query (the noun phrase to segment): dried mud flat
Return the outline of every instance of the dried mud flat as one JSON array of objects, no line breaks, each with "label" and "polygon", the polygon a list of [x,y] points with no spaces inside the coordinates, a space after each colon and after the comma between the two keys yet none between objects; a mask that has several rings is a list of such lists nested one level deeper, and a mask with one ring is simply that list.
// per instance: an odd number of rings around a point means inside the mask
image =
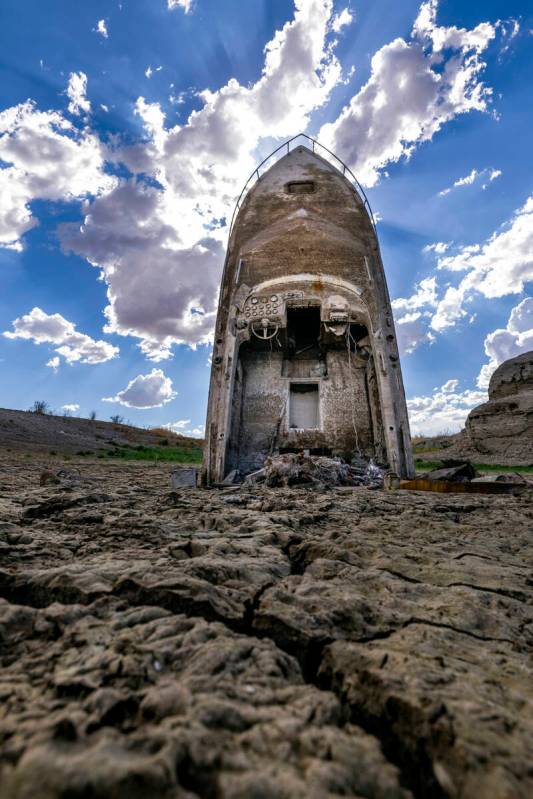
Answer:
[{"label": "dried mud flat", "polygon": [[452,797],[506,799],[533,796],[531,672],[531,497],[476,497],[344,489],[316,492],[301,489],[169,490],[169,467],[134,463],[67,462],[68,474],[61,485],[39,486],[44,461],[22,459],[9,452],[0,461],[0,655],[0,794],[3,799],[192,799],[196,797],[239,799]]}]

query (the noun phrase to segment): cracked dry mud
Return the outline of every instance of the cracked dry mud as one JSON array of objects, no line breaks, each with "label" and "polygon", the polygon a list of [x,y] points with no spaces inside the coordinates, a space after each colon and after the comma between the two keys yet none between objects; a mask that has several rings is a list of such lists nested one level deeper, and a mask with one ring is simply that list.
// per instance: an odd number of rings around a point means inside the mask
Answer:
[{"label": "cracked dry mud", "polygon": [[195,797],[241,799],[450,797],[508,799],[533,796],[531,685],[531,586],[528,542],[533,514],[531,497],[477,497],[343,489],[319,493],[302,489],[169,490],[169,466],[76,462],[81,476],[61,485],[38,486],[44,462],[21,460],[8,453],[0,469],[0,648],[0,794],[3,799],[191,799]]}]

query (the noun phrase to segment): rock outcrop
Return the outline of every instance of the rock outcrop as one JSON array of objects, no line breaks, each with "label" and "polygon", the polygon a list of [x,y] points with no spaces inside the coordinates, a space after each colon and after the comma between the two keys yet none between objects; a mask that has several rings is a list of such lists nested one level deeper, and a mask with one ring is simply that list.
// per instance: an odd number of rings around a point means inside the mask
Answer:
[{"label": "rock outcrop", "polygon": [[489,386],[489,401],[471,411],[466,421],[464,438],[461,449],[469,448],[480,454],[498,458],[500,463],[533,464],[533,351],[518,356],[502,363],[492,375]]},{"label": "rock outcrop", "polygon": [[308,799],[429,799],[528,799],[533,793],[529,746],[533,736],[530,660],[533,624],[529,540],[532,516],[531,497],[472,497],[340,487],[329,491],[254,486],[205,491],[189,488],[170,491],[170,466],[80,460],[68,463],[80,476],[75,483],[38,485],[46,461],[19,459],[11,454],[0,461],[0,792],[2,799]]}]

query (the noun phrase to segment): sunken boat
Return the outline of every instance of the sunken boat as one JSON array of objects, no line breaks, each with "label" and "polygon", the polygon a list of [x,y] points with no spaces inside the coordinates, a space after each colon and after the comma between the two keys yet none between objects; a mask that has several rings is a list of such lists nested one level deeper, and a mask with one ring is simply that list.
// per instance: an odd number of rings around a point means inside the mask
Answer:
[{"label": "sunken boat", "polygon": [[259,167],[244,188],[232,219],[220,294],[212,360],[202,484],[221,483],[233,469],[245,475],[261,468],[268,456],[290,452],[374,460],[406,478],[414,474],[408,418],[393,315],[373,217],[365,194],[347,166],[316,142],[302,135],[282,146]]}]

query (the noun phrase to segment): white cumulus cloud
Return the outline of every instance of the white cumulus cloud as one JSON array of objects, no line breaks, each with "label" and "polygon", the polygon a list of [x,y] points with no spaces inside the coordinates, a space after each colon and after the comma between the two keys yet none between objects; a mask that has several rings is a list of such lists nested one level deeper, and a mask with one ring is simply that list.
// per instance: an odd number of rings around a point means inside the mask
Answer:
[{"label": "white cumulus cloud", "polygon": [[182,431],[189,426],[191,422],[190,418],[185,420],[178,420],[174,422],[166,423],[160,426],[171,431],[177,432],[178,431]]},{"label": "white cumulus cloud", "polygon": [[487,181],[481,186],[484,190],[489,183],[501,176],[502,171],[494,168],[487,168],[480,171],[474,168],[468,175],[458,179],[449,187],[439,191],[439,196],[445,196],[451,192],[456,188],[474,184],[479,179],[484,179]]},{"label": "white cumulus cloud", "polygon": [[58,112],[37,110],[33,102],[29,101],[0,112],[0,158],[8,165],[0,170],[0,194],[2,201],[0,208],[0,245],[22,250],[22,235],[37,224],[30,211],[29,204],[32,200],[39,199],[57,201],[78,199],[91,195],[98,195],[112,189],[118,181],[105,173],[105,147],[94,134],[86,130],[79,131]]},{"label": "white cumulus cloud", "polygon": [[506,327],[497,329],[487,335],[484,342],[485,353],[489,358],[489,362],[483,365],[477,380],[477,385],[481,388],[487,388],[492,374],[501,363],[522,353],[533,350],[533,297],[527,297],[512,309]]},{"label": "white cumulus cloud", "polygon": [[440,258],[438,262],[439,269],[467,273],[458,285],[449,287],[438,304],[430,326],[438,332],[453,326],[467,314],[463,304],[477,292],[487,298],[495,298],[522,293],[527,282],[533,280],[533,195],[531,195],[523,206],[517,210],[510,221],[499,231],[494,232],[485,243],[462,247],[458,253]]},{"label": "white cumulus cloud", "polygon": [[[490,168],[489,173],[488,177],[490,183],[502,175],[502,170],[496,169],[491,169]],[[486,189],[486,184],[482,187]]]},{"label": "white cumulus cloud", "polygon": [[58,313],[49,315],[39,308],[34,306],[31,312],[15,319],[12,324],[14,330],[3,332],[4,337],[11,339],[23,339],[32,341],[36,344],[46,343],[55,345],[56,356],[45,364],[55,370],[59,367],[59,360],[58,356],[62,356],[66,362],[71,364],[75,362],[94,364],[105,362],[117,356],[120,349],[103,340],[94,340],[89,336],[77,331],[75,325]]},{"label": "white cumulus cloud", "polygon": [[435,336],[428,328],[428,324],[421,312],[412,312],[402,316],[395,321],[398,346],[401,355],[410,354],[416,350],[422,344],[432,344],[435,340]]},{"label": "white cumulus cloud", "polygon": [[156,72],[160,72],[163,68],[161,65],[156,67],[155,70],[149,65],[145,71],[145,76],[149,79],[151,78],[155,71]]},{"label": "white cumulus cloud", "polygon": [[432,394],[423,396],[418,396],[407,400],[407,404],[412,435],[420,435],[427,436],[458,432],[464,425],[467,415],[473,408],[487,400],[486,392],[473,390],[457,391],[458,381],[450,378],[443,386],[434,390]]},{"label": "white cumulus cloud", "polygon": [[103,37],[107,39],[109,34],[108,33],[107,27],[105,19],[101,19],[97,22],[97,26],[94,30]]},{"label": "white cumulus cloud", "polygon": [[442,242],[435,242],[424,246],[422,251],[425,253],[430,252],[434,252],[439,255],[444,253],[450,248],[450,243]]},{"label": "white cumulus cloud", "polygon": [[116,402],[128,407],[146,409],[160,407],[176,398],[177,392],[173,390],[172,380],[164,374],[163,370],[154,368],[149,374],[137,376],[129,382],[126,388],[118,392],[115,396],[102,398],[105,402]]},{"label": "white cumulus cloud", "polygon": [[203,438],[205,435],[205,425],[199,425],[199,426],[183,431],[183,434],[195,438]]},{"label": "white cumulus cloud", "polygon": [[59,356],[53,356],[52,358],[47,361],[46,366],[52,369],[55,374],[58,370],[60,365],[60,360]]},{"label": "white cumulus cloud", "polygon": [[190,418],[189,420],[179,420],[175,422],[172,422],[161,425],[161,427],[185,436],[196,438],[203,438],[205,434],[205,426],[201,425],[191,428],[187,427],[191,422]]},{"label": "white cumulus cloud", "polygon": [[481,55],[496,34],[496,27],[484,21],[472,29],[439,26],[436,21],[438,0],[429,0],[422,4],[409,41],[399,37],[381,48],[372,58],[370,78],[345,107],[335,121],[323,125],[318,139],[343,158],[363,183],[370,186],[377,182],[381,171],[388,164],[410,156],[418,144],[429,140],[447,122],[459,115],[473,111],[486,111],[492,92],[479,78],[485,66]]},{"label": "white cumulus cloud", "polygon": [[185,14],[191,13],[193,5],[193,0],[168,0],[168,9],[172,10],[179,7],[183,10]]},{"label": "white cumulus cloud", "polygon": [[445,393],[454,393],[459,383],[459,380],[454,378],[455,379],[449,379],[446,383],[442,385],[441,390]]},{"label": "white cumulus cloud", "polygon": [[427,306],[434,306],[437,301],[437,285],[435,277],[430,277],[422,280],[415,287],[414,295],[408,298],[397,298],[392,301],[392,308],[396,311],[414,311]]},{"label": "white cumulus cloud", "polygon": [[455,188],[467,185],[472,185],[480,174],[475,168],[474,168],[467,176],[460,178],[453,183],[452,186],[439,191],[439,196],[444,196],[448,194]]},{"label": "white cumulus cloud", "polygon": [[235,198],[256,163],[256,147],[264,137],[283,138],[307,127],[312,112],[323,105],[343,76],[328,39],[333,6],[331,0],[296,0],[294,19],[286,23],[266,46],[264,66],[260,78],[253,84],[244,86],[234,79],[218,90],[199,92],[204,107],[191,113],[185,124],[168,127],[161,107],[140,97],[135,108],[143,122],[148,140],[142,147],[117,149],[112,157],[126,163],[133,172],[148,172],[157,179],[160,188],[150,188],[134,178],[84,205],[84,224],[62,226],[60,233],[63,248],[85,257],[89,262],[100,269],[108,287],[107,330],[140,338],[143,352],[156,361],[169,357],[173,343],[185,343],[193,346],[210,340],[216,313],[216,303],[224,254],[225,226]]},{"label": "white cumulus cloud", "polygon": [[342,29],[344,27],[352,23],[353,21],[353,15],[348,7],[347,7],[333,17],[331,24],[331,28],[335,33],[339,33]]},{"label": "white cumulus cloud", "polygon": [[75,413],[79,411],[80,409],[80,405],[75,403],[71,403],[69,404],[65,404],[61,406],[62,410],[68,413]]},{"label": "white cumulus cloud", "polygon": [[80,71],[79,73],[70,73],[68,85],[66,92],[69,99],[68,110],[71,114],[78,115],[82,113],[88,114],[91,110],[91,105],[86,96],[87,86],[87,78],[86,74]]},{"label": "white cumulus cloud", "polygon": [[435,276],[421,280],[415,287],[414,293],[409,298],[398,298],[392,301],[392,306],[395,318],[395,324],[400,354],[410,354],[422,343],[434,343],[435,337],[428,328],[428,308],[434,308],[437,302],[437,284]]},{"label": "white cumulus cloud", "polygon": [[[0,173],[5,200],[0,211],[0,245],[21,249],[24,234],[37,223],[28,206],[33,199],[82,200],[83,222],[61,225],[59,235],[63,249],[86,258],[97,269],[107,286],[106,331],[139,338],[142,352],[155,363],[170,358],[174,344],[206,344],[212,335],[228,219],[235,197],[255,165],[258,150],[308,127],[313,112],[325,106],[333,89],[343,81],[343,72],[334,51],[334,34],[348,24],[348,7],[334,15],[332,0],[294,0],[294,16],[267,42],[261,76],[253,84],[243,85],[233,78],[216,91],[206,90],[197,93],[203,105],[179,125],[169,124],[160,105],[139,97],[134,107],[145,128],[145,140],[123,146],[116,138],[104,145],[85,124],[79,129],[57,112],[38,112],[30,102],[0,114],[0,158],[8,164]],[[332,125],[323,127],[320,135],[357,169],[359,177],[372,184],[387,164],[409,155],[420,142],[429,140],[442,125],[459,114],[487,110],[491,91],[481,82],[482,56],[497,27],[484,22],[472,29],[439,26],[436,21],[437,3],[432,0],[422,4],[410,38],[391,41],[374,55],[371,77]],[[421,282],[413,297],[395,301],[399,339],[404,351],[412,351],[420,342],[433,340],[427,325],[428,312],[435,307],[436,284]],[[122,180],[107,174],[108,162],[126,166],[135,176]],[[192,2],[169,0],[169,7],[190,11]],[[107,37],[106,20],[100,20],[96,31]]]},{"label": "white cumulus cloud", "polygon": [[64,249],[84,256],[95,266],[102,267],[109,286],[106,331],[141,337],[143,354],[157,362],[170,357],[172,344],[176,342],[195,344],[209,340],[214,322],[216,310],[215,305],[223,259],[223,244],[210,236],[187,248],[180,247],[163,192],[131,182],[123,184],[115,190],[92,204],[81,231],[78,226],[67,226],[60,232]]}]

